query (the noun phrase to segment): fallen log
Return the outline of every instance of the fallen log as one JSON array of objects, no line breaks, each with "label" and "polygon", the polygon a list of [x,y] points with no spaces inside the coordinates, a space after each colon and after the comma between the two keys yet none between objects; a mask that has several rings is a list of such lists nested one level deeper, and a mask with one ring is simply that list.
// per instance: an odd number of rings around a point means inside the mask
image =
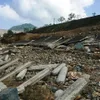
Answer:
[{"label": "fallen log", "polygon": [[64,85],[65,82],[68,70],[68,69],[65,65],[61,70],[57,78],[57,83],[63,83]]},{"label": "fallen log", "polygon": [[53,76],[54,75],[57,75],[64,66],[67,66],[65,65],[67,64],[63,63],[61,64],[56,68],[52,71]]},{"label": "fallen log", "polygon": [[89,81],[90,75],[85,74],[82,78],[80,78],[70,86],[66,89],[62,95],[63,96],[61,96],[55,99],[58,100],[74,100],[76,97],[88,83]]},{"label": "fallen log", "polygon": [[0,67],[0,71],[1,71],[6,68],[7,68],[12,65],[16,63],[19,59],[16,59]]},{"label": "fallen log", "polygon": [[[24,91],[25,87],[29,86],[30,84],[34,85],[35,84],[46,76],[50,74],[51,73],[51,69],[49,68],[47,68],[42,71],[38,73],[34,76],[19,86],[17,88],[19,93],[20,93]],[[22,90],[23,88],[23,91]]]},{"label": "fallen log", "polygon": [[30,66],[32,62],[28,62],[24,64],[25,65],[20,66],[12,72],[0,79],[0,81],[2,81],[9,77],[13,76],[14,75],[26,68]]},{"label": "fallen log", "polygon": [[16,77],[17,80],[22,80],[25,76],[27,72],[27,69],[25,69],[21,71]]},{"label": "fallen log", "polygon": [[59,65],[57,64],[49,64],[47,65],[40,65],[32,66],[28,68],[29,71],[38,70],[42,70],[46,68],[55,68]]}]

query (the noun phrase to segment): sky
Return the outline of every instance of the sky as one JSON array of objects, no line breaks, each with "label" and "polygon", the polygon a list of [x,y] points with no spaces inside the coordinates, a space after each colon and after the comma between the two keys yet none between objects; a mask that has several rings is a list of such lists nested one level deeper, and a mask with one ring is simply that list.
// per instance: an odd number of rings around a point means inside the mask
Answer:
[{"label": "sky", "polygon": [[0,0],[0,29],[8,29],[12,27],[12,26],[19,25],[25,23],[30,23],[38,27],[40,27],[46,24],[52,24],[55,17],[56,21],[56,24],[57,22],[58,24],[57,19],[62,16],[66,18],[66,20],[68,19],[68,15],[71,13],[76,13],[74,14],[78,16],[78,18],[82,18],[90,16],[92,16],[92,12],[93,13],[95,12],[98,16],[100,13],[99,7],[100,3],[100,0]]}]

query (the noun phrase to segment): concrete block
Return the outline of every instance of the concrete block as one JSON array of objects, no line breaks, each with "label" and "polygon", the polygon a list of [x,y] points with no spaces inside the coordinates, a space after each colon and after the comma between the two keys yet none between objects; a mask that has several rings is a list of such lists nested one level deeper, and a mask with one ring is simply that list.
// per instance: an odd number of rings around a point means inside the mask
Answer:
[{"label": "concrete block", "polygon": [[67,75],[68,69],[65,65],[61,70],[57,78],[57,83],[63,83],[64,85],[65,81]]},{"label": "concrete block", "polygon": [[16,88],[8,88],[0,92],[0,100],[19,100],[18,92]]},{"label": "concrete block", "polygon": [[7,87],[4,83],[0,82],[0,91],[1,91],[7,88]]},{"label": "concrete block", "polygon": [[64,66],[67,66],[65,65],[67,64],[63,63],[61,64],[56,68],[52,71],[53,76],[54,75],[57,75]]}]

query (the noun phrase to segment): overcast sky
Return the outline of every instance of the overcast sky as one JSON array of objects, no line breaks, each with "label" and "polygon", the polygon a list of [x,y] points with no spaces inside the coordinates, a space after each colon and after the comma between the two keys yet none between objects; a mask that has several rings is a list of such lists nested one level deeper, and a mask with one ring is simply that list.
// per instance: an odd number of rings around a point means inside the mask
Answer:
[{"label": "overcast sky", "polygon": [[0,0],[0,28],[7,29],[15,25],[18,25],[24,23],[31,23],[39,27],[39,26],[43,26],[44,24],[48,24],[53,23],[53,20],[54,18],[57,19],[61,16],[63,16],[67,19],[68,18],[68,14],[72,13],[70,12],[77,14],[75,15],[80,15],[80,17],[83,17],[92,16],[92,13],[95,12],[98,14],[100,14],[99,8],[100,2],[100,0]]}]

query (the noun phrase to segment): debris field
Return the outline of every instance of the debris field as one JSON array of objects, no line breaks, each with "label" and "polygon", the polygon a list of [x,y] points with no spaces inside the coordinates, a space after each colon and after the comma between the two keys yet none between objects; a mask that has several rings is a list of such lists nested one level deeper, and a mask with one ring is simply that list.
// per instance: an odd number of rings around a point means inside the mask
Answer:
[{"label": "debris field", "polygon": [[7,45],[1,44],[0,51],[0,82],[0,91],[8,87],[16,87],[18,91],[20,99],[23,100],[76,100],[100,100],[100,45],[99,36],[91,35],[87,36],[76,36],[72,38],[60,37],[42,37],[39,39],[34,40],[30,41],[13,43],[9,45]]}]

